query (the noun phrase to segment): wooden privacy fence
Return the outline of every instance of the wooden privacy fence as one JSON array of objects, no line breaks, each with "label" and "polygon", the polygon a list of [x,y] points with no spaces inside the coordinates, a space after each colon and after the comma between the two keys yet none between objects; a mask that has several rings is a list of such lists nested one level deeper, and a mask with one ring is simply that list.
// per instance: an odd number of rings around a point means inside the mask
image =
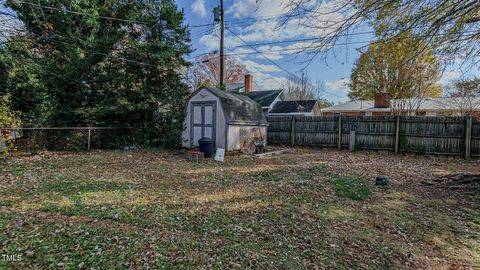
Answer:
[{"label": "wooden privacy fence", "polygon": [[480,157],[480,124],[473,117],[428,117],[406,116],[341,116],[321,117],[278,116],[266,118],[269,122],[268,133],[268,143],[304,146],[336,147],[340,149],[346,149],[385,150],[397,153],[402,152],[410,152],[430,154],[455,155],[461,155],[467,158],[474,157]]}]

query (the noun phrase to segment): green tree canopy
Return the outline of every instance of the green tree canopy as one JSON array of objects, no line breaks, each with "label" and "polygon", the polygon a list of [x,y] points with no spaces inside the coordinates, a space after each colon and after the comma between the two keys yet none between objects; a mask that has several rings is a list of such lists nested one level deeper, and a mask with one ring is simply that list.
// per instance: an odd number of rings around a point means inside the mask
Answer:
[{"label": "green tree canopy", "polygon": [[6,4],[15,11],[18,18],[23,24],[25,31],[11,37],[0,52],[1,82],[5,92],[11,93],[13,109],[20,111],[25,124],[32,125],[71,126],[100,125],[141,127],[147,143],[161,145],[178,142],[177,136],[182,124],[184,103],[188,91],[179,74],[179,70],[188,66],[183,57],[190,52],[188,29],[183,25],[184,13],[178,10],[173,0],[134,0],[130,1],[96,0],[58,0],[29,2],[11,0]]},{"label": "green tree canopy", "polygon": [[442,91],[441,87],[437,84],[440,74],[439,65],[431,49],[427,49],[418,55],[413,44],[418,44],[418,40],[409,34],[405,34],[401,38],[397,38],[387,41],[380,41],[372,43],[365,52],[363,52],[354,67],[351,76],[351,81],[349,97],[352,99],[369,99],[373,98],[375,93],[383,92],[389,93],[392,99],[413,98],[436,97],[441,95]]}]

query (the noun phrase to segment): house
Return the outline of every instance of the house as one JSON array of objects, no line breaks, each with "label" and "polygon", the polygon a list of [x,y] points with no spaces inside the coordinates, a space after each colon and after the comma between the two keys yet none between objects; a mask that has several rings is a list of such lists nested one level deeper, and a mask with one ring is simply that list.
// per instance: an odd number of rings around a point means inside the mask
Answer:
[{"label": "house", "polygon": [[318,100],[299,100],[295,101],[281,101],[277,102],[269,113],[269,116],[282,116],[288,115],[311,116],[319,116],[321,113],[321,109]]},{"label": "house", "polygon": [[266,90],[254,91],[253,82],[253,78],[251,74],[246,74],[245,78],[243,83],[238,83],[230,84],[226,85],[230,92],[240,93],[247,96],[262,106],[262,109],[265,115],[268,116],[268,114],[273,108],[276,103],[280,101],[284,101],[286,99],[282,89],[270,90]]},{"label": "house", "polygon": [[321,109],[321,115],[326,116],[338,115],[357,116],[376,116],[398,114],[425,116],[453,116],[470,115],[480,118],[480,97],[448,97],[434,98],[412,99],[390,99],[389,95],[384,93],[376,93],[374,100],[360,100],[352,101]]},{"label": "house", "polygon": [[254,91],[252,75],[246,74],[243,84],[236,83],[226,85],[230,92],[235,92],[247,96],[262,106],[265,116],[286,115],[318,116],[321,114],[320,103],[316,100],[307,100],[287,101],[283,89]]},{"label": "house", "polygon": [[262,110],[266,116],[268,116],[270,111],[272,110],[275,104],[281,101],[282,101],[286,100],[283,94],[283,90],[269,90],[265,91],[254,91],[245,93],[246,97],[247,96],[258,103],[262,106]]},{"label": "house", "polygon": [[204,137],[213,139],[214,143],[214,148],[222,148],[228,151],[242,150],[242,147],[251,147],[255,141],[266,141],[266,135],[268,123],[260,105],[245,95],[231,93],[208,87],[200,87],[187,99],[187,106],[186,117],[184,122],[185,128],[182,134],[182,145],[186,148],[194,148],[198,146],[198,140]]}]

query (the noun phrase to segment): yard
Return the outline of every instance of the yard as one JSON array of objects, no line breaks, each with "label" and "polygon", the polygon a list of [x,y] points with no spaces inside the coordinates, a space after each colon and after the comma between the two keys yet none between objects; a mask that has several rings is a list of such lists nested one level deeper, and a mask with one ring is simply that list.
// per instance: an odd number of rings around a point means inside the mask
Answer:
[{"label": "yard", "polygon": [[[247,269],[308,269],[395,268],[474,269],[480,267],[480,194],[469,189],[455,188],[433,181],[439,175],[454,172],[480,173],[480,160],[469,161],[453,158],[412,155],[397,155],[373,152],[354,152],[301,148],[296,148],[287,153],[262,159],[246,156],[227,156],[225,164],[208,161],[198,163],[186,161],[185,154],[177,151],[102,152],[80,153],[51,153],[35,156],[21,156],[2,161],[0,169],[0,256],[0,268],[131,269],[224,269],[228,268]],[[389,176],[390,187],[385,190],[374,186],[374,178],[377,174]],[[4,255],[22,255],[16,261]]]}]

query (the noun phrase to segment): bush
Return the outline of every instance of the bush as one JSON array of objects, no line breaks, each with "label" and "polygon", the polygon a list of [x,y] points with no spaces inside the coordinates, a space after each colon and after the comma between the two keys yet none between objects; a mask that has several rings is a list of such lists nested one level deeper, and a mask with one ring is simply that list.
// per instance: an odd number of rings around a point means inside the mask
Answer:
[{"label": "bush", "polygon": [[[20,122],[19,118],[16,113],[11,110],[10,101],[10,95],[3,95],[0,100],[0,129],[7,128],[15,128],[20,126]],[[6,155],[11,147],[11,143],[13,139],[11,130],[0,130],[0,155]]]}]

